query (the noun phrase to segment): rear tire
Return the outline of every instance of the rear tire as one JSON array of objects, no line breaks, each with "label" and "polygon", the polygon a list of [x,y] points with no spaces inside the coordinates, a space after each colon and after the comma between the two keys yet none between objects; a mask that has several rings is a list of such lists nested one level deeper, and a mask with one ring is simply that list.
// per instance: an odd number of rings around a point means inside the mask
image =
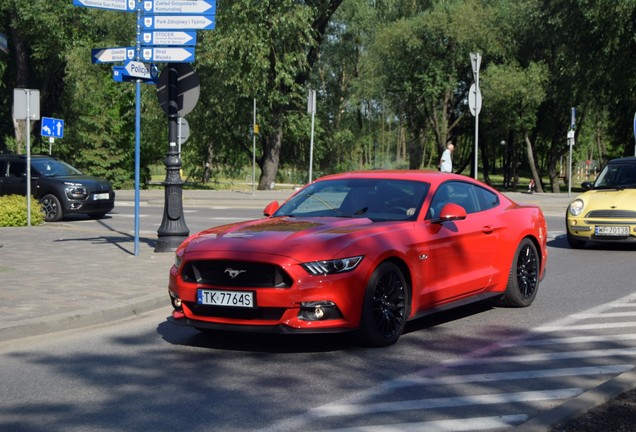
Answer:
[{"label": "rear tire", "polygon": [[392,263],[386,262],[379,265],[373,273],[367,285],[364,299],[361,319],[360,336],[365,345],[375,347],[389,346],[396,343],[403,332],[406,324],[409,299],[409,287],[400,268]]},{"label": "rear tire", "polygon": [[50,222],[56,222],[62,219],[63,215],[62,208],[60,202],[56,196],[52,194],[47,194],[40,199],[40,203],[45,214],[45,221]]},{"label": "rear tire", "polygon": [[526,238],[521,241],[514,255],[508,281],[506,290],[504,294],[499,300],[499,304],[510,307],[527,307],[532,303],[538,291],[539,283],[540,259],[536,248],[533,242]]}]

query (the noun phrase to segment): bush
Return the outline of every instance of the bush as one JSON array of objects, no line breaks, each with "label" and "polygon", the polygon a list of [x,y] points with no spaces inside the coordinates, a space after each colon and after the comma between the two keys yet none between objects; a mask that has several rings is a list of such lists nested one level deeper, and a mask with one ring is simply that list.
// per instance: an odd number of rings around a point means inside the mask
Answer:
[{"label": "bush", "polygon": [[[18,195],[10,195],[0,197],[0,227],[6,227],[27,226],[27,202],[26,197]],[[32,197],[31,200],[31,225],[39,225],[44,222],[44,213],[41,208],[39,201]]]}]

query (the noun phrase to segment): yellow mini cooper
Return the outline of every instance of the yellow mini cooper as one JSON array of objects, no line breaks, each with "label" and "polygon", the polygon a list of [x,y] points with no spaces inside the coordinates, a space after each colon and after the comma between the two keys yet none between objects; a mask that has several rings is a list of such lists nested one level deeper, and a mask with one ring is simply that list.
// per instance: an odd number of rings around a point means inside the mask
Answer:
[{"label": "yellow mini cooper", "polygon": [[583,248],[588,241],[597,242],[627,242],[636,241],[636,156],[611,160],[604,168],[593,183],[587,181],[581,184],[586,191],[579,195],[569,204],[566,215],[567,240],[571,248]]}]

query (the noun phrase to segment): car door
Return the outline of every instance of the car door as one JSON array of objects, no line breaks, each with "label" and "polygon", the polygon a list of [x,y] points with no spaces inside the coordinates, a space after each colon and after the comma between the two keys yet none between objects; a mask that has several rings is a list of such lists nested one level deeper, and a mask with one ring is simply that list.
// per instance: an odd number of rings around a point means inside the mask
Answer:
[{"label": "car door", "polygon": [[[431,202],[429,213],[425,221],[426,241],[422,243],[420,251],[423,278],[425,286],[420,291],[422,297],[420,301],[429,306],[456,300],[486,289],[491,283],[493,275],[493,262],[497,249],[501,223],[498,217],[498,210],[493,201],[499,202],[495,195],[488,191],[493,196],[489,204],[484,204],[479,186],[467,182],[449,181],[439,186]],[[453,203],[463,207],[467,212],[466,219],[440,222],[438,218],[443,206],[448,203]]]}]

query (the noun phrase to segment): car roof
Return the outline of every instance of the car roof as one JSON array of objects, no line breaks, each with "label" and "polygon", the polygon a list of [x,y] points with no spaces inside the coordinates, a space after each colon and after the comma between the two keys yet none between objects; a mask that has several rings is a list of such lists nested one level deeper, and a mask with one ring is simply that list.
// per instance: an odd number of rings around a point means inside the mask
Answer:
[{"label": "car roof", "polygon": [[354,171],[342,173],[327,175],[316,180],[316,181],[340,179],[380,179],[407,180],[425,182],[437,185],[447,180],[454,180],[465,181],[487,187],[488,186],[469,177],[462,175],[429,170],[363,170],[361,171]]},{"label": "car roof", "polygon": [[608,162],[608,164],[623,163],[636,164],[636,157],[632,157],[634,156],[630,157],[626,157],[613,159]]},{"label": "car roof", "polygon": [[[21,155],[15,154],[0,154],[0,158],[7,159],[26,159],[28,155],[20,154]],[[35,154],[37,155],[31,155],[31,158],[42,159],[49,159],[58,160],[56,157],[48,155],[41,155]]]}]

